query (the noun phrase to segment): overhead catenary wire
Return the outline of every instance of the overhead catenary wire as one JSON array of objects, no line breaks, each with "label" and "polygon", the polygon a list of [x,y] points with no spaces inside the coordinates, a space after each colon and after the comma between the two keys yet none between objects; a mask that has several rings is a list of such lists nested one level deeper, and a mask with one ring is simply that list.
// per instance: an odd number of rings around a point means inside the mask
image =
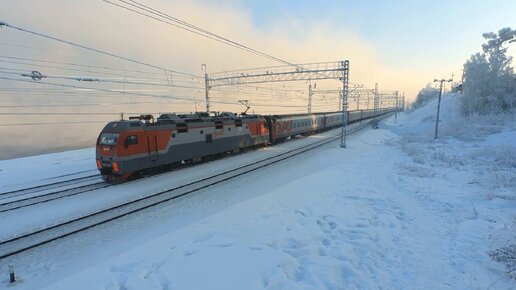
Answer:
[{"label": "overhead catenary wire", "polygon": [[0,21],[0,27],[5,27],[17,30],[23,32],[38,36],[56,41],[70,45],[101,54],[131,62],[141,65],[164,71],[167,71],[179,74],[187,75],[192,77],[201,78],[203,77],[191,74],[177,71],[151,64],[141,61],[118,55],[108,52],[93,48],[55,37],[47,35],[19,27],[11,25],[5,22]]},{"label": "overhead catenary wire", "polygon": [[[259,51],[237,42],[221,36],[174,17],[155,9],[132,0],[129,1],[119,0],[118,1],[136,8],[134,9],[108,0],[101,0],[110,4],[159,21],[193,33],[205,37],[246,51],[284,64],[293,65],[292,63],[265,53]],[[151,15],[145,13],[137,10],[136,9],[139,9],[151,14]],[[159,16],[168,20],[168,21],[158,18]]]},{"label": "overhead catenary wire", "polygon": [[[187,86],[169,84],[161,83],[155,83],[143,82],[127,80],[104,79],[97,77],[72,76],[46,75],[44,75],[45,78],[54,79],[72,80],[79,81],[88,82],[111,83],[129,84],[138,85],[159,86],[192,89],[203,90],[203,88]],[[0,69],[0,73],[20,75],[19,73],[1,71]],[[22,76],[26,76],[23,73]]]},{"label": "overhead catenary wire", "polygon": [[[126,60],[133,61],[133,60],[118,56],[91,48],[87,47],[64,40],[42,34],[17,27],[8,24],[0,21],[0,26],[4,26],[30,33],[37,35],[66,43],[80,47],[86,49],[92,50],[96,52],[103,53],[112,56],[120,58]],[[166,69],[152,65],[147,64],[139,61],[135,61],[136,63],[141,64],[147,65],[154,68],[162,69],[166,71]],[[234,92],[227,91],[234,94],[250,94],[250,92]],[[265,88],[261,87],[261,89],[276,90],[273,88]],[[200,77],[194,75],[186,74],[186,75],[198,78]],[[136,83],[142,85],[156,85],[152,84],[144,83],[146,84]],[[169,71],[184,74],[184,73],[179,72],[171,70],[167,70]],[[193,89],[201,90],[201,88],[190,88]],[[19,63],[25,65],[31,65],[26,63]],[[125,81],[120,83],[129,83],[129,81]],[[34,61],[34,59],[25,59],[28,60]],[[68,68],[61,68],[59,69],[70,69]],[[136,3],[138,2],[132,1]],[[258,89],[258,87],[255,88]],[[23,58],[18,58],[21,59]],[[289,62],[284,62],[287,63]],[[60,67],[55,67],[58,68]],[[223,90],[218,90],[221,91]]]},{"label": "overhead catenary wire", "polygon": [[[30,31],[17,27],[12,26],[2,22],[1,21],[0,26],[5,26],[26,32],[45,37],[58,41],[81,47],[81,48],[88,49],[105,54],[127,60],[126,58],[117,56],[90,48],[67,41],[35,32]],[[235,95],[248,95],[252,94],[251,92],[238,89],[238,91],[225,91]],[[269,90],[277,92],[278,94],[282,91],[286,94],[286,89],[281,89],[258,87],[254,87],[252,88]],[[178,99],[177,97],[165,96],[159,96],[148,94],[132,94],[132,95],[157,97]],[[84,89],[93,90],[103,92],[114,92],[116,91],[110,90],[100,89],[79,87]],[[147,83],[133,83],[140,85],[161,85],[163,84]],[[189,98],[181,98],[190,101],[202,102],[202,100]],[[184,87],[191,89],[202,90],[201,88],[193,87]],[[161,69],[167,71],[166,69],[152,65],[150,67]],[[119,83],[130,84],[131,82],[127,80],[123,82],[118,82]],[[167,70],[172,72],[183,74],[183,73],[172,70]],[[141,64],[148,65],[137,60],[136,63]],[[64,86],[66,85],[60,84],[51,84],[53,85]],[[198,78],[199,77],[187,74],[186,75]],[[129,93],[122,89],[122,93]],[[293,90],[296,92],[303,92],[300,90]],[[51,83],[39,82],[49,85]],[[220,102],[220,101],[216,103],[229,103],[227,102]],[[31,65],[26,63],[20,63],[26,65]],[[274,107],[274,105],[267,105],[271,107]],[[136,3],[140,4],[135,1],[130,1]],[[117,82],[117,81],[110,80],[112,82]],[[26,59],[32,61],[34,59]],[[216,90],[222,92],[224,90]],[[260,96],[263,94],[255,94]],[[293,107],[291,106],[283,106],[286,107]],[[122,2],[127,3],[126,0]],[[291,64],[287,62],[283,63]],[[76,87],[75,85],[70,87]],[[118,90],[116,93],[120,93]],[[67,69],[65,68],[59,68],[62,69]],[[103,80],[107,82],[108,80]]]},{"label": "overhead catenary wire", "polygon": [[[8,27],[40,36],[63,42],[68,44],[77,46],[84,49],[88,49],[97,52],[120,58],[124,60],[128,60],[155,68],[176,73],[183,74],[199,79],[201,77],[180,72],[174,71],[137,61],[114,55],[78,44],[39,33],[31,31],[10,25],[4,22],[0,22],[0,26],[4,26]],[[129,1],[141,6],[139,9],[143,9],[148,12],[163,17],[169,17],[174,20],[193,29],[198,29],[213,36],[220,37],[215,34],[163,13],[135,1]],[[283,96],[288,98],[286,94],[288,90],[284,85],[282,89],[259,87],[255,87],[247,85],[243,85],[243,86],[259,89],[272,91],[277,94],[277,97],[283,97],[280,95],[282,91],[285,95]],[[253,95],[253,93],[237,88],[237,91],[233,91],[215,90],[221,92],[227,92],[236,95]],[[239,45],[245,49],[250,49],[260,54],[260,52],[230,40],[222,37],[222,39],[235,45]],[[172,98],[169,96],[159,96],[147,94],[133,94],[131,95],[160,97],[167,98]],[[144,83],[133,82],[132,84],[138,85],[162,85],[164,84]],[[113,90],[108,90],[88,88],[88,89],[103,92],[113,92]],[[267,55],[285,64],[294,65],[290,63],[272,56]],[[202,102],[202,100],[189,98],[183,98],[191,101]],[[117,83],[131,84],[129,80],[119,81]],[[202,88],[194,87],[185,87],[185,88],[197,90],[202,90]],[[295,90],[291,90],[297,93],[303,93],[304,91],[300,89]],[[134,4],[129,3],[126,1],[119,1],[121,2],[136,7]],[[118,81],[109,80],[104,80],[104,82],[112,82],[116,83]],[[77,64],[61,63],[67,65],[75,65]],[[32,59],[24,59],[31,61],[39,61]],[[125,90],[122,90],[122,93],[129,93]],[[77,80],[75,76],[68,79],[73,79]],[[10,59],[23,59],[14,57]],[[26,63],[19,63],[25,65],[31,65]],[[55,85],[64,86],[61,84],[53,84]],[[262,94],[255,94],[254,95],[262,96]],[[112,5],[113,3],[105,0]],[[219,103],[228,103],[226,102],[216,102]],[[62,75],[58,77],[65,78]],[[284,106],[288,108],[293,106]],[[59,68],[62,69],[70,69],[68,68]],[[274,107],[274,105],[270,105],[268,106]],[[52,63],[49,60],[48,63]],[[113,4],[119,6],[121,5]],[[156,20],[163,21],[158,19]]]},{"label": "overhead catenary wire", "polygon": [[[78,115],[118,115],[121,113],[119,112],[72,112],[74,113],[68,112],[10,112],[8,113],[0,112],[0,115],[42,115],[40,116],[49,115],[61,115],[65,116],[69,115],[73,116]],[[125,114],[137,115],[140,114],[148,114],[148,112],[122,112]]]},{"label": "overhead catenary wire", "polygon": [[[105,80],[96,78],[94,82],[105,83],[113,83],[133,85],[158,86],[172,88],[169,90],[160,90],[152,89],[154,90],[142,89],[116,89],[112,91],[120,92],[170,92],[174,89],[186,89],[192,91],[203,92],[205,88],[176,85],[172,85],[152,83],[116,80]],[[29,90],[31,89],[18,88],[9,90],[4,90],[0,88],[0,92],[3,91],[13,93],[34,93],[57,94],[61,95],[69,93],[78,94],[79,92],[83,95],[90,95],[93,93],[100,93],[102,92],[96,91],[79,90],[71,91],[60,91],[40,89]],[[230,99],[232,95],[238,98],[251,95],[255,96],[262,100],[267,99],[273,101],[281,100],[277,97],[269,97],[261,93],[254,92],[226,90],[222,89],[216,91],[226,93],[225,97]],[[46,76],[46,78],[52,78],[56,79],[81,81],[84,78],[69,76],[71,77],[59,76]],[[7,72],[0,71],[0,73],[19,75],[19,73]]]},{"label": "overhead catenary wire", "polygon": [[[193,102],[205,102],[201,99],[196,99],[184,97],[170,96],[164,95],[146,94],[130,92],[118,91],[107,89],[94,88],[90,87],[76,86],[63,84],[53,83],[42,81],[38,81],[37,84],[42,84],[46,85],[63,87],[70,88],[85,89],[103,92],[115,93],[131,95],[146,97],[152,97],[168,99],[181,100],[185,100]],[[33,81],[23,79],[19,79],[4,77],[0,76],[0,79],[20,82],[29,83],[37,83]],[[235,102],[219,101],[215,101],[215,103],[224,104],[228,104],[235,105]],[[259,105],[262,106],[277,107],[277,105],[272,105]],[[300,106],[282,106],[283,107],[302,107]]]},{"label": "overhead catenary wire", "polygon": [[[126,77],[130,78],[133,76],[131,75],[116,74],[112,73],[99,71],[80,69],[69,68],[49,65],[41,64],[34,64],[15,61],[4,60],[0,59],[0,63],[6,63],[25,66],[36,67],[40,67],[47,68],[64,70],[71,71],[88,73],[92,73],[113,76],[117,76],[122,78]],[[199,83],[199,81],[190,81],[178,79],[176,75],[173,82]],[[156,80],[164,81],[167,80],[168,82],[168,79],[148,77],[146,76],[141,79]],[[9,69],[16,70],[25,70],[27,69],[13,68]],[[185,77],[191,78],[189,75]]]},{"label": "overhead catenary wire", "polygon": [[[36,62],[48,63],[53,64],[57,64],[73,66],[80,67],[95,68],[114,71],[134,72],[155,75],[162,75],[162,73],[153,72],[137,70],[129,69],[124,69],[108,67],[104,66],[92,65],[79,64],[66,62],[61,62],[28,58],[15,57],[11,56],[0,55],[0,58],[29,61]],[[188,75],[187,75],[183,77],[193,77]]]},{"label": "overhead catenary wire", "polygon": [[[84,81],[98,82],[109,83],[115,83],[133,85],[158,86],[164,87],[168,87],[172,89],[188,89],[196,91],[204,91],[204,88],[178,85],[167,84],[163,83],[151,83],[147,82],[133,81],[130,79],[103,79],[99,77],[66,76],[48,75],[44,75],[45,78],[50,78],[67,80]],[[235,95],[253,95],[263,98],[268,96],[249,88],[233,90],[229,89],[222,89],[220,88],[213,91],[219,92],[223,92]],[[278,94],[285,92],[289,92],[300,93],[300,90],[285,90],[270,88],[266,88],[270,91],[272,91]],[[20,75],[20,72],[27,72],[26,70],[14,69],[13,68],[14,72],[4,71],[0,71],[0,73],[3,73],[15,75]],[[118,90],[116,91],[130,92],[135,90],[127,89],[122,90]],[[51,91],[41,91],[47,93],[54,93]],[[151,91],[149,90],[136,90],[139,91]],[[7,68],[5,69],[11,70],[11,68]],[[274,100],[274,97],[269,99]],[[263,89],[266,87],[260,87]]]},{"label": "overhead catenary wire", "polygon": [[[118,0],[118,1],[149,13],[153,14],[153,15],[167,19],[168,21],[149,15],[126,6],[114,3],[108,0],[101,0],[105,2],[136,13],[156,20],[179,28],[210,39],[244,50],[271,60],[275,61],[302,69],[303,67],[279,58],[257,50],[209,31],[177,18],[133,0],[126,1],[124,0]],[[169,21],[175,22],[171,24]]]},{"label": "overhead catenary wire", "polygon": [[63,84],[53,83],[42,81],[37,82],[24,79],[19,79],[4,77],[0,77],[0,79],[13,81],[20,82],[31,83],[42,84],[46,85],[63,87],[89,90],[103,92],[116,93],[123,94],[127,94],[146,97],[154,97],[170,99],[174,99],[194,101],[199,101],[201,100],[184,97],[170,96],[163,95],[145,94],[136,93],[132,92],[116,91],[117,90],[104,89],[88,87],[69,85]]}]

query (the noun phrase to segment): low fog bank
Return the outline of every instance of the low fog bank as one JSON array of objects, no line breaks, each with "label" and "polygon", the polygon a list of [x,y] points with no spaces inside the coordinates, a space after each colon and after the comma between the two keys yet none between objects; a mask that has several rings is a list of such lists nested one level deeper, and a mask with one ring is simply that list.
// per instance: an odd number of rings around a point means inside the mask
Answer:
[{"label": "low fog bank", "polygon": [[104,125],[96,124],[75,124],[71,125],[64,125],[26,126],[22,128],[13,129],[9,127],[0,127],[0,135],[5,137],[0,140],[0,160],[24,157],[42,154],[85,148],[94,146],[98,135]]},{"label": "low fog bank", "polygon": [[4,160],[11,159],[27,157],[45,154],[56,153],[73,150],[88,148],[93,146],[95,144],[85,144],[90,142],[84,142],[84,145],[78,144],[73,145],[75,146],[64,146],[66,145],[51,147],[40,147],[34,146],[36,147],[25,146],[21,147],[21,148],[17,146],[7,145],[4,150],[0,153],[0,160]]}]

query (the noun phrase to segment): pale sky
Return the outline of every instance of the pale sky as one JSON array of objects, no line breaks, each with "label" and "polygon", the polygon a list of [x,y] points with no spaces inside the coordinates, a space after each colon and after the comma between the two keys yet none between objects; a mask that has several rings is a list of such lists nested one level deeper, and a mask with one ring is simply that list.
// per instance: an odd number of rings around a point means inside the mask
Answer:
[{"label": "pale sky", "polygon": [[[173,16],[263,52],[294,63],[350,60],[351,66],[350,81],[372,87],[378,81],[380,89],[406,92],[408,101],[414,98],[419,89],[435,78],[454,76],[460,78],[462,66],[471,54],[478,52],[483,41],[482,33],[516,25],[516,1],[496,1],[488,4],[484,1],[293,1],[224,1],[202,0],[193,1],[147,0],[141,2]],[[147,18],[99,0],[81,1],[26,1],[4,0],[0,5],[0,20],[13,25],[156,65],[201,76],[201,64],[207,64],[209,72],[268,66],[281,64]],[[142,68],[118,60],[3,27],[0,48],[1,55],[50,61],[138,69]],[[34,70],[61,75],[78,75],[64,70],[25,66],[4,62],[4,68]],[[290,97],[303,99],[307,85],[303,83],[286,83],[282,88],[298,88],[305,91]],[[192,92],[182,90],[171,94],[202,99],[202,91]],[[318,87],[335,88],[339,83],[321,82]],[[276,90],[274,97],[280,103],[284,102],[277,91],[277,85],[266,85]],[[272,111],[262,108],[260,112],[265,113]],[[221,99],[228,96],[220,92]]]},{"label": "pale sky", "polygon": [[[413,99],[418,90],[435,77],[446,77],[459,74],[463,64],[470,55],[480,50],[480,46],[483,42],[482,33],[516,25],[516,2],[503,0],[492,2],[476,1],[304,1],[225,1],[201,0],[195,1],[147,0],[142,2],[171,15],[256,49],[291,62],[304,63],[349,59],[351,63],[351,80],[370,87],[377,81],[381,88],[405,91],[408,99]],[[200,64],[206,63],[210,71],[256,67],[279,64],[250,54],[129,12],[100,1],[24,1],[4,0],[0,5],[0,19],[11,24],[141,60],[200,75]],[[13,48],[12,44],[27,44],[31,48],[58,45],[49,41],[18,32],[3,30],[1,50],[12,56],[31,57],[31,52],[27,49]],[[163,49],[162,45],[173,45],[174,61]],[[74,54],[84,57],[90,53],[74,49]],[[58,60],[58,55],[46,56],[47,59]],[[42,55],[33,48],[34,56]]]}]

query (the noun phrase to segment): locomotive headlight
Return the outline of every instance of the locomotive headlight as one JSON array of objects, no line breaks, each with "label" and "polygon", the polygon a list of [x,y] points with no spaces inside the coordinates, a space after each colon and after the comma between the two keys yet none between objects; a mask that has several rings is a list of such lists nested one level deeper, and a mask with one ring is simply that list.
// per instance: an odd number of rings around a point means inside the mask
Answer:
[{"label": "locomotive headlight", "polygon": [[119,171],[119,167],[117,162],[112,162],[112,168],[113,172],[117,172]]},{"label": "locomotive headlight", "polygon": [[100,160],[98,158],[96,161],[97,168],[100,170],[102,169],[102,165]]}]

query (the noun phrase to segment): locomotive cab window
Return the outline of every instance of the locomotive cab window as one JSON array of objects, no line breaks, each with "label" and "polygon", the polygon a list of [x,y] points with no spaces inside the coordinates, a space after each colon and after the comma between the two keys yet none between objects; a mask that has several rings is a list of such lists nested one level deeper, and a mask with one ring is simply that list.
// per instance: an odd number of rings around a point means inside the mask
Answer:
[{"label": "locomotive cab window", "polygon": [[99,139],[99,145],[116,145],[119,135],[118,133],[102,133]]},{"label": "locomotive cab window", "polygon": [[221,121],[215,121],[215,128],[218,129],[223,129],[223,122]]}]

